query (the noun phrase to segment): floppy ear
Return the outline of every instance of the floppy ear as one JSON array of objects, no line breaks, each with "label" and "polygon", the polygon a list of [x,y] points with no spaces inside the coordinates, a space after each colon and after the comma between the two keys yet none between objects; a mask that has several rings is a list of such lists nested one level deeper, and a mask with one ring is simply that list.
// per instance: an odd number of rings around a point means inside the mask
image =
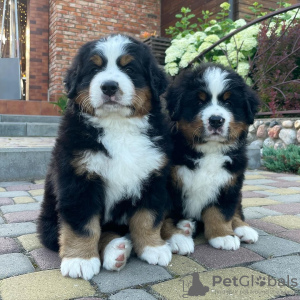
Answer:
[{"label": "floppy ear", "polygon": [[166,91],[168,84],[169,83],[166,75],[163,69],[163,67],[159,67],[155,60],[153,59],[150,63],[149,73],[150,78],[149,79],[150,83],[150,87],[153,95],[157,96],[155,97],[157,98]]},{"label": "floppy ear", "polygon": [[79,59],[77,58],[73,61],[72,65],[69,70],[68,70],[64,81],[65,85],[66,92],[69,99],[73,99],[76,95],[77,94],[77,90],[76,90],[79,74],[80,67],[79,64]]},{"label": "floppy ear", "polygon": [[178,121],[180,117],[181,107],[182,93],[180,93],[179,89],[173,86],[172,86],[168,89],[166,97],[167,105],[167,109],[171,118],[172,121]]},{"label": "floppy ear", "polygon": [[245,107],[244,107],[246,115],[247,124],[253,124],[255,115],[258,111],[258,108],[260,104],[260,101],[257,95],[249,86],[245,86]]}]

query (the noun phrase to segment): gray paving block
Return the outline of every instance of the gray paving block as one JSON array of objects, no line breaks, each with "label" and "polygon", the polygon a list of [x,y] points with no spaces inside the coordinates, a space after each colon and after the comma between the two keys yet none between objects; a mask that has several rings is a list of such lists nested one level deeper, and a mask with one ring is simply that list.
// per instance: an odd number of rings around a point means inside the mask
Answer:
[{"label": "gray paving block", "polygon": [[42,179],[45,178],[50,160],[52,148],[48,147],[49,148],[10,148],[12,149],[6,148],[0,149],[0,180],[3,181],[26,180]]},{"label": "gray paving block", "polygon": [[300,198],[299,194],[294,194],[290,195],[285,195],[273,196],[271,195],[267,198],[271,198],[270,199],[286,203],[296,203],[300,202]]},{"label": "gray paving block", "polygon": [[[283,257],[280,257],[262,261],[261,262],[257,262],[251,265],[252,268],[267,274],[278,279],[280,278],[284,279],[286,284],[290,286],[295,288],[300,289],[300,284],[299,280],[300,276],[300,267],[299,269],[300,261],[300,256],[287,256]],[[297,279],[291,282],[292,278]],[[293,282],[297,282],[297,285],[294,285]]]},{"label": "gray paving block", "polygon": [[0,136],[3,137],[15,137],[26,136],[26,123],[13,123],[1,122],[0,125]]},{"label": "gray paving block", "polygon": [[252,227],[252,228],[258,232],[259,236],[265,236],[270,235],[264,231],[263,230]]},{"label": "gray paving block", "polygon": [[15,242],[13,238],[7,237],[0,237],[0,254],[17,253],[21,252],[20,246]]},{"label": "gray paving block", "polygon": [[300,244],[292,241],[277,237],[270,235],[266,236],[260,236],[260,237],[257,243],[253,244],[240,244],[244,247],[257,253],[265,258],[282,256],[296,253],[300,253]]},{"label": "gray paving block", "polygon": [[43,197],[45,196],[42,195],[40,196],[32,197],[37,201],[39,202],[43,201]]},{"label": "gray paving block", "polygon": [[0,224],[3,224],[4,222],[3,218],[0,216]]},{"label": "gray paving block", "polygon": [[130,258],[130,259],[124,269],[119,272],[113,272],[101,269],[101,272],[92,279],[97,285],[101,292],[106,293],[110,293],[115,292],[119,290],[133,286],[149,283],[155,282],[161,280],[171,279],[173,277],[162,267],[148,264],[136,258]]},{"label": "gray paving block", "polygon": [[32,265],[30,261],[25,255],[18,253],[13,253],[11,254],[6,254],[0,255],[0,279],[3,279],[12,276],[24,274],[34,271],[34,267]]},{"label": "gray paving block", "polygon": [[0,115],[1,119],[1,122],[22,122],[26,123],[28,122],[41,123],[58,123],[61,121],[61,117],[59,116],[47,116],[29,115]]},{"label": "gray paving block", "polygon": [[9,205],[3,206],[0,208],[1,210],[4,214],[14,212],[28,211],[39,210],[41,205],[41,203],[37,203],[35,202],[33,203],[19,204]]},{"label": "gray paving block", "polygon": [[248,185],[268,185],[270,183],[274,183],[278,182],[270,179],[249,179],[244,181],[244,186],[245,184]]},{"label": "gray paving block", "polygon": [[36,231],[36,226],[34,223],[30,222],[23,222],[21,223],[1,224],[0,227],[0,237],[15,237],[26,234],[35,233]]},{"label": "gray paving block", "polygon": [[[0,192],[0,197],[3,198],[7,198],[5,197],[9,198],[16,197],[26,196],[30,196],[28,192],[22,191],[10,191],[6,192]],[[1,174],[1,169],[0,172]]]},{"label": "gray paving block", "polygon": [[280,179],[288,181],[300,181],[300,176],[281,176],[283,177],[279,177],[276,179]]},{"label": "gray paving block", "polygon": [[145,291],[140,289],[127,289],[121,291],[116,294],[109,297],[109,300],[155,300],[156,298],[149,294]]},{"label": "gray paving block", "polygon": [[3,188],[12,186],[25,185],[32,185],[32,182],[26,181],[11,181],[7,182],[0,182],[0,187],[4,187]]},{"label": "gray paving block", "polygon": [[54,123],[27,123],[27,136],[49,137],[53,137],[57,136],[58,129],[59,125]]},{"label": "gray paving block", "polygon": [[283,214],[272,210],[261,207],[247,207],[242,211],[244,211],[245,219],[255,219],[262,218],[268,216],[274,216],[281,215]]}]

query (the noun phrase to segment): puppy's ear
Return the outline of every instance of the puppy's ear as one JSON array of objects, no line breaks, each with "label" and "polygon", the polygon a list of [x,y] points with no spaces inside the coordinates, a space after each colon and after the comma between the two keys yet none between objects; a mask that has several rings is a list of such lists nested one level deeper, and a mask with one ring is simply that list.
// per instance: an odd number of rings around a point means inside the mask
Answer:
[{"label": "puppy's ear", "polygon": [[181,109],[182,94],[179,89],[174,86],[171,86],[168,90],[166,96],[167,105],[167,109],[169,112],[170,117],[172,121],[178,121],[180,117]]},{"label": "puppy's ear", "polygon": [[260,104],[260,101],[256,93],[247,85],[245,87],[245,108],[244,106],[246,116],[247,124],[253,124],[255,115],[258,111],[258,108]]},{"label": "puppy's ear", "polygon": [[152,94],[156,95],[156,97],[158,97],[166,91],[167,87],[169,82],[165,73],[163,69],[163,67],[158,66],[158,65],[154,59],[150,62],[149,74],[150,78],[149,78],[151,90],[152,90]]},{"label": "puppy's ear", "polygon": [[67,95],[69,99],[73,99],[76,95],[77,93],[76,86],[77,88],[78,79],[79,75],[80,65],[78,57],[76,57],[73,62],[72,65],[67,72],[64,82]]}]

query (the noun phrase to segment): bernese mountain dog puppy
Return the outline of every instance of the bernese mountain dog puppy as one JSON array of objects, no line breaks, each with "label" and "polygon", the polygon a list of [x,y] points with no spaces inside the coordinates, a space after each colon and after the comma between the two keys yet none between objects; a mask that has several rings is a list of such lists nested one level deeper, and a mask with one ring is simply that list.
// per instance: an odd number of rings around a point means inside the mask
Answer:
[{"label": "bernese mountain dog puppy", "polygon": [[[171,196],[174,202],[171,218],[166,219],[167,224],[163,228],[169,228],[164,233],[164,237],[170,241],[173,252],[178,252],[178,248],[173,243],[177,240],[176,225],[180,228],[186,225],[187,233],[192,234],[194,227],[193,221],[200,221],[204,227],[204,233],[211,246],[219,249],[234,250],[239,249],[240,242],[253,243],[258,240],[258,233],[245,222],[241,206],[242,196],[241,192],[247,163],[246,150],[248,127],[252,124],[259,105],[259,100],[255,94],[237,73],[220,65],[207,63],[199,66],[192,70],[183,71],[175,80],[168,90],[166,95],[167,107],[174,125],[172,136],[174,144],[173,161],[169,184]],[[193,251],[189,245],[189,252]]]},{"label": "bernese mountain dog puppy", "polygon": [[[170,208],[170,200],[166,186],[169,169],[169,159],[171,146],[168,126],[161,111],[160,95],[165,91],[168,82],[164,73],[157,64],[148,47],[144,44],[128,36],[122,35],[112,35],[105,38],[89,42],[80,49],[67,73],[65,83],[69,99],[67,108],[62,120],[45,184],[45,193],[38,225],[38,231],[42,242],[46,247],[59,252],[62,259],[61,268],[62,275],[75,278],[80,277],[88,280],[98,273],[102,262],[103,267],[109,270],[121,270],[124,266],[133,246],[138,256],[149,263],[165,266],[170,262],[172,253],[170,247],[161,237],[160,231],[165,213]],[[130,232],[130,240],[126,234]]]}]

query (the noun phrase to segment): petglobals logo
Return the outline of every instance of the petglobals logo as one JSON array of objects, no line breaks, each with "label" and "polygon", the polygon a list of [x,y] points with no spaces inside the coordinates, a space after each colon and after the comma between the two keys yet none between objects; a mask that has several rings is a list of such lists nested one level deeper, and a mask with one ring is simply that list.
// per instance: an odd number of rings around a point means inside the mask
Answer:
[{"label": "petglobals logo", "polygon": [[231,278],[223,278],[220,276],[213,276],[213,281],[212,286],[215,287],[218,285],[222,285],[226,287],[234,287],[242,286],[246,287],[261,286],[259,287],[268,286],[278,286],[280,287],[287,286],[292,288],[297,286],[298,285],[297,278],[292,278],[288,275],[284,278],[275,279],[270,276],[259,276],[257,277],[253,275],[249,276],[245,275],[244,276],[238,277],[235,276]]}]

